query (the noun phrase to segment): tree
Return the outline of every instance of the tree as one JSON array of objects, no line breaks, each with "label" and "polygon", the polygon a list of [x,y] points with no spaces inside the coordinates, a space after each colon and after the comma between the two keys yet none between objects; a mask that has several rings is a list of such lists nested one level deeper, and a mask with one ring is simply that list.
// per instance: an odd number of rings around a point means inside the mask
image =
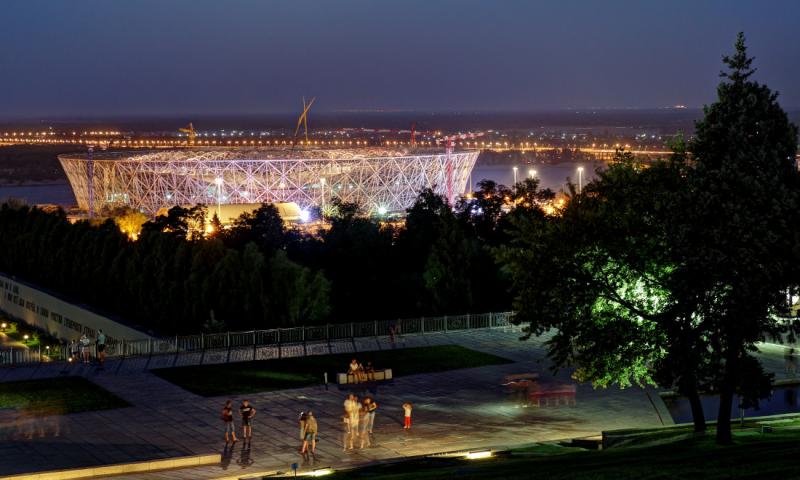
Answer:
[{"label": "tree", "polygon": [[330,312],[330,284],[320,272],[314,272],[291,261],[283,251],[276,251],[270,260],[269,270],[271,278],[271,288],[270,295],[273,317],[280,325],[290,327],[308,324],[316,324],[325,320]]},{"label": "tree", "polygon": [[229,243],[233,248],[241,249],[250,242],[255,243],[264,253],[270,253],[276,249],[283,248],[286,243],[286,233],[284,223],[276,207],[270,203],[262,203],[260,207],[252,212],[246,212],[234,221],[232,227],[226,234]]},{"label": "tree", "polygon": [[122,207],[114,209],[109,212],[108,216],[113,219],[121,231],[133,239],[137,239],[141,232],[143,224],[147,222],[148,218],[144,213],[129,207]]},{"label": "tree", "polygon": [[168,210],[166,215],[159,215],[154,219],[144,224],[142,229],[143,233],[170,233],[178,237],[186,238],[189,234],[189,227],[187,218],[188,214],[188,210],[182,207],[176,205]]},{"label": "tree", "polygon": [[493,245],[497,244],[496,239],[501,219],[504,214],[504,209],[511,205],[513,194],[510,189],[491,180],[484,179],[478,182],[478,190],[470,197],[464,197],[457,202],[455,210],[460,221],[471,228],[476,236],[483,241]]},{"label": "tree", "polygon": [[728,70],[722,72],[717,101],[704,108],[704,118],[696,124],[696,134],[690,145],[695,167],[691,170],[685,200],[687,206],[675,231],[676,247],[684,260],[676,272],[677,284],[704,300],[699,315],[713,355],[714,384],[721,397],[716,440],[724,445],[731,442],[730,421],[733,395],[738,392],[751,402],[769,393],[765,388],[769,381],[753,356],[757,342],[796,331],[796,324],[779,321],[776,316],[784,306],[786,288],[797,280],[797,251],[799,217],[798,174],[794,160],[797,146],[797,130],[777,102],[777,94],[751,79],[753,59],[747,56],[744,37],[740,32],[736,42],[734,55],[723,57]]},{"label": "tree", "polygon": [[221,238],[225,235],[224,227],[216,212],[215,211],[209,223],[209,228],[206,229],[208,233],[207,238]]},{"label": "tree", "polygon": [[442,222],[438,236],[431,247],[427,259],[423,276],[425,286],[431,299],[431,306],[434,313],[441,314],[470,312],[472,305],[472,295],[470,278],[471,258],[475,256],[474,245],[465,236],[460,226],[451,215]]},{"label": "tree", "polygon": [[671,287],[677,262],[671,247],[667,227],[675,213],[674,198],[684,185],[684,165],[680,156],[644,169],[629,153],[619,151],[612,164],[570,201],[560,215],[548,217],[535,209],[519,208],[509,218],[511,242],[496,249],[499,259],[511,273],[515,294],[516,320],[527,324],[527,335],[538,335],[555,328],[556,332],[548,344],[548,352],[556,367],[575,367],[574,378],[600,387],[654,384],[674,385],[691,399],[696,430],[703,431],[705,427],[697,386],[701,378],[697,371],[701,361],[696,352],[703,352],[701,336],[690,327],[696,299],[676,297]]}]

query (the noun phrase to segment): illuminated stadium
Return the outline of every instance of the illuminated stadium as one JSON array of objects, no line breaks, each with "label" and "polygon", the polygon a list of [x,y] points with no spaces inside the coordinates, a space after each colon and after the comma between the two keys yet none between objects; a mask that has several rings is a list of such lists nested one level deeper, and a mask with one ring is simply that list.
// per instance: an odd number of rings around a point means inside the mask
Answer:
[{"label": "illuminated stadium", "polygon": [[465,190],[469,176],[477,158],[478,151],[456,151],[449,154],[442,150],[405,150],[382,148],[342,149],[308,149],[268,148],[264,149],[209,148],[126,152],[95,152],[90,159],[88,154],[65,154],[58,157],[81,209],[97,212],[100,208],[127,205],[153,216],[160,208],[177,205],[294,202],[304,209],[317,206],[324,208],[335,198],[358,204],[369,214],[379,214],[401,212],[411,205],[420,190],[429,187],[452,200]]}]

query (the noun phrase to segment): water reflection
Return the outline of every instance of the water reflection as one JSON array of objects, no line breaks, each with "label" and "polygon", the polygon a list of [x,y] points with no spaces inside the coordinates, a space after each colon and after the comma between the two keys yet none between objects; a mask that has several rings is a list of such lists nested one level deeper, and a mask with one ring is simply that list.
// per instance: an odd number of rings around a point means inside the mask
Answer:
[{"label": "water reflection", "polygon": [[[798,393],[800,393],[800,385],[775,386],[770,398],[761,400],[758,407],[744,409],[744,417],[764,416],[799,412],[800,408],[798,404]],[[663,399],[675,423],[687,423],[692,422],[691,408],[687,399],[683,397],[669,396],[664,396]],[[706,420],[716,420],[718,415],[719,401],[719,396],[702,396],[701,401]],[[738,406],[740,400],[738,396],[734,396],[731,418],[739,418],[742,414]]]}]

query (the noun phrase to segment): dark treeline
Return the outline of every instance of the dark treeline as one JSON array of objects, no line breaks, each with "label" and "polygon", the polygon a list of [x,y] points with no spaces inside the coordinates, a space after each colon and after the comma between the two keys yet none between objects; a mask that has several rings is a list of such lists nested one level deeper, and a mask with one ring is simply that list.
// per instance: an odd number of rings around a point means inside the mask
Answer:
[{"label": "dark treeline", "polygon": [[[136,241],[130,239],[114,221],[70,223],[63,212],[48,212],[23,206],[3,205],[0,214],[0,270],[159,333],[182,334],[229,329],[267,328],[509,309],[508,283],[494,261],[490,247],[503,242],[504,206],[511,190],[484,180],[475,201],[461,201],[454,210],[430,190],[423,191],[408,212],[405,227],[364,217],[353,204],[337,204],[328,228],[313,235],[285,227],[274,206],[266,204],[254,212],[242,215],[230,228],[221,228],[214,217],[214,233],[204,234],[205,207],[171,209],[167,214],[144,224]],[[535,180],[519,185],[521,196],[553,197],[551,193],[538,191]]]}]

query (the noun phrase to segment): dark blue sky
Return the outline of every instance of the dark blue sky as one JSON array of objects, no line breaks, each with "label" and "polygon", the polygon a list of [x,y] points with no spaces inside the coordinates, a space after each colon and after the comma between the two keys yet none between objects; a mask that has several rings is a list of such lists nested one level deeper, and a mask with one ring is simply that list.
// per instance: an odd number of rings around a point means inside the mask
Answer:
[{"label": "dark blue sky", "polygon": [[3,0],[0,8],[0,117],[207,113],[228,114],[296,111],[302,95],[318,97],[318,110],[383,109],[435,111],[474,110],[542,110],[566,108],[644,108],[683,104],[696,107],[713,100],[721,55],[730,51],[737,31],[745,31],[758,68],[758,79],[780,92],[784,107],[800,107],[800,0],[741,1],[730,0],[592,1],[336,0],[305,1],[227,0],[75,1]]}]

